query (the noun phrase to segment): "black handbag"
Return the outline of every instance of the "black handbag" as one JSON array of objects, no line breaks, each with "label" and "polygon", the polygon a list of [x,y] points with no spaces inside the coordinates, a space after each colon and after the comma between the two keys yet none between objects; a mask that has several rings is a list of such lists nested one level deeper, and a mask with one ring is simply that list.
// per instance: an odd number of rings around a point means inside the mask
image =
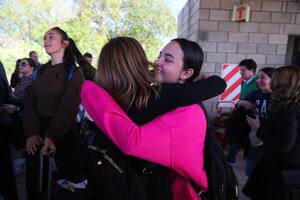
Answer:
[{"label": "black handbag", "polygon": [[141,179],[136,171],[132,167],[129,160],[129,157],[123,154],[99,129],[94,127],[93,131],[95,131],[94,138],[92,143],[88,145],[85,156],[86,160],[85,169],[85,174],[88,181],[87,187],[89,194],[92,194],[96,199],[115,200],[147,200],[147,192],[145,187]]}]

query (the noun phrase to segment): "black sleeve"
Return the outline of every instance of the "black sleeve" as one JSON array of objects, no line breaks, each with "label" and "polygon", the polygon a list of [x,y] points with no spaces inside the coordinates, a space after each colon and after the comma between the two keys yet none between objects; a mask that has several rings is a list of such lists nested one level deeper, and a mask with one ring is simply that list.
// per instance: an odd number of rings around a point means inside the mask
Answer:
[{"label": "black sleeve", "polygon": [[10,94],[10,92],[7,78],[5,69],[3,65],[0,60],[0,104],[8,103],[9,98]]},{"label": "black sleeve", "polygon": [[40,133],[40,122],[36,108],[37,101],[36,100],[36,96],[34,91],[33,84],[30,84],[26,89],[24,97],[24,110],[22,116],[22,117],[24,132],[27,138],[33,135],[39,135]]},{"label": "black sleeve", "polygon": [[219,95],[223,93],[226,88],[226,83],[223,79],[218,76],[213,75],[206,79],[199,80],[194,82],[182,84],[166,83],[162,84],[162,88],[160,92],[160,101],[170,104],[176,104],[176,106],[182,106],[189,105],[203,101],[214,97]]},{"label": "black sleeve", "polygon": [[184,88],[180,99],[181,105],[189,105],[194,103],[203,101],[217,96],[221,94],[225,91],[227,84],[221,77],[214,75],[206,79],[204,79],[190,83],[186,83]]},{"label": "black sleeve", "polygon": [[226,82],[221,78],[217,76],[212,76],[208,78],[190,83],[181,84],[175,83],[165,83],[161,84],[161,88],[159,98],[157,98],[152,95],[146,107],[141,109],[132,108],[128,111],[128,115],[138,124],[142,124],[142,122],[149,121],[160,115],[170,111],[180,106],[184,106],[191,105],[216,96],[221,94],[225,90],[226,86]]},{"label": "black sleeve", "polygon": [[263,140],[263,142],[267,145],[272,149],[276,151],[284,151],[282,152],[288,151],[293,147],[296,141],[297,135],[297,127],[298,125],[297,114],[296,110],[292,110],[290,109],[284,111],[278,112],[275,114],[271,114],[266,122],[267,123],[262,124],[260,128],[258,129],[257,134],[258,137]]}]

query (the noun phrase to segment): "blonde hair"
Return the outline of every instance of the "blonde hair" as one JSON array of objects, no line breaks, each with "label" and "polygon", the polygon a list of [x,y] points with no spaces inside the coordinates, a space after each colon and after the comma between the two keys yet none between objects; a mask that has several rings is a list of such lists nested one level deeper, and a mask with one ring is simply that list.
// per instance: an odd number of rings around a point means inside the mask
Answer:
[{"label": "blonde hair", "polygon": [[296,66],[295,66],[287,65],[289,66],[284,66],[277,68],[274,72],[272,76],[271,84],[272,94],[272,101],[270,106],[270,110],[272,108],[274,103],[277,102],[277,103],[281,102],[287,105],[291,103],[298,104],[300,103],[300,68]]},{"label": "blonde hair", "polygon": [[117,37],[110,40],[102,49],[99,56],[98,65],[95,78],[96,83],[108,91],[113,98],[118,102],[121,107],[127,111],[133,104],[138,108],[145,107],[152,92],[157,96],[158,94],[159,85],[156,81],[154,72],[149,71],[149,67],[151,64],[147,59],[145,52],[139,42],[133,38],[129,37]]}]

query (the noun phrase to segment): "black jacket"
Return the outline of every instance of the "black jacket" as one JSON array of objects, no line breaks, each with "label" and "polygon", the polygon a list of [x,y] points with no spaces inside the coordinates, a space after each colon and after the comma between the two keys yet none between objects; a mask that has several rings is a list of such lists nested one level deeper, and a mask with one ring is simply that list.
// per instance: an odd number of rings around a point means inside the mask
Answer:
[{"label": "black jacket", "polygon": [[273,155],[275,160],[283,167],[296,164],[300,165],[300,105],[294,105],[285,106],[282,104],[278,104],[275,111],[270,112],[268,120],[258,129],[257,136],[262,139],[265,145],[266,151],[271,152]]},{"label": "black jacket", "polygon": [[[10,94],[10,92],[6,75],[5,70],[3,65],[0,60],[0,107],[4,106],[3,105],[3,104],[8,103],[9,98]],[[9,122],[9,116],[4,110],[0,109],[0,125],[3,124],[8,124]]]},{"label": "black jacket", "polygon": [[263,140],[265,149],[264,155],[262,157],[258,162],[252,174],[249,178],[243,190],[245,194],[253,199],[261,200],[266,199],[279,200],[283,199],[284,192],[284,188],[281,174],[282,170],[293,168],[300,169],[300,106],[295,104],[287,106],[285,106],[279,102],[274,110],[269,112],[269,116],[265,123],[263,123],[256,133],[258,137]]}]

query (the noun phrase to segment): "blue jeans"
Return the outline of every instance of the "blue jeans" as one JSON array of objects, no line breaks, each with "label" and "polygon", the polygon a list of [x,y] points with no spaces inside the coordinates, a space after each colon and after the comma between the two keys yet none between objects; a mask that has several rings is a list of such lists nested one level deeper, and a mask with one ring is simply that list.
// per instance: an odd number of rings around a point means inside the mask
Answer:
[{"label": "blue jeans", "polygon": [[252,173],[256,165],[258,160],[259,160],[263,153],[263,144],[262,146],[256,147],[250,147],[248,151],[248,153],[246,161],[246,165],[245,174],[248,176],[250,176]]},{"label": "blue jeans", "polygon": [[231,143],[229,151],[227,155],[227,161],[231,163],[235,163],[236,161],[236,156],[240,149],[240,144],[235,143]]}]

